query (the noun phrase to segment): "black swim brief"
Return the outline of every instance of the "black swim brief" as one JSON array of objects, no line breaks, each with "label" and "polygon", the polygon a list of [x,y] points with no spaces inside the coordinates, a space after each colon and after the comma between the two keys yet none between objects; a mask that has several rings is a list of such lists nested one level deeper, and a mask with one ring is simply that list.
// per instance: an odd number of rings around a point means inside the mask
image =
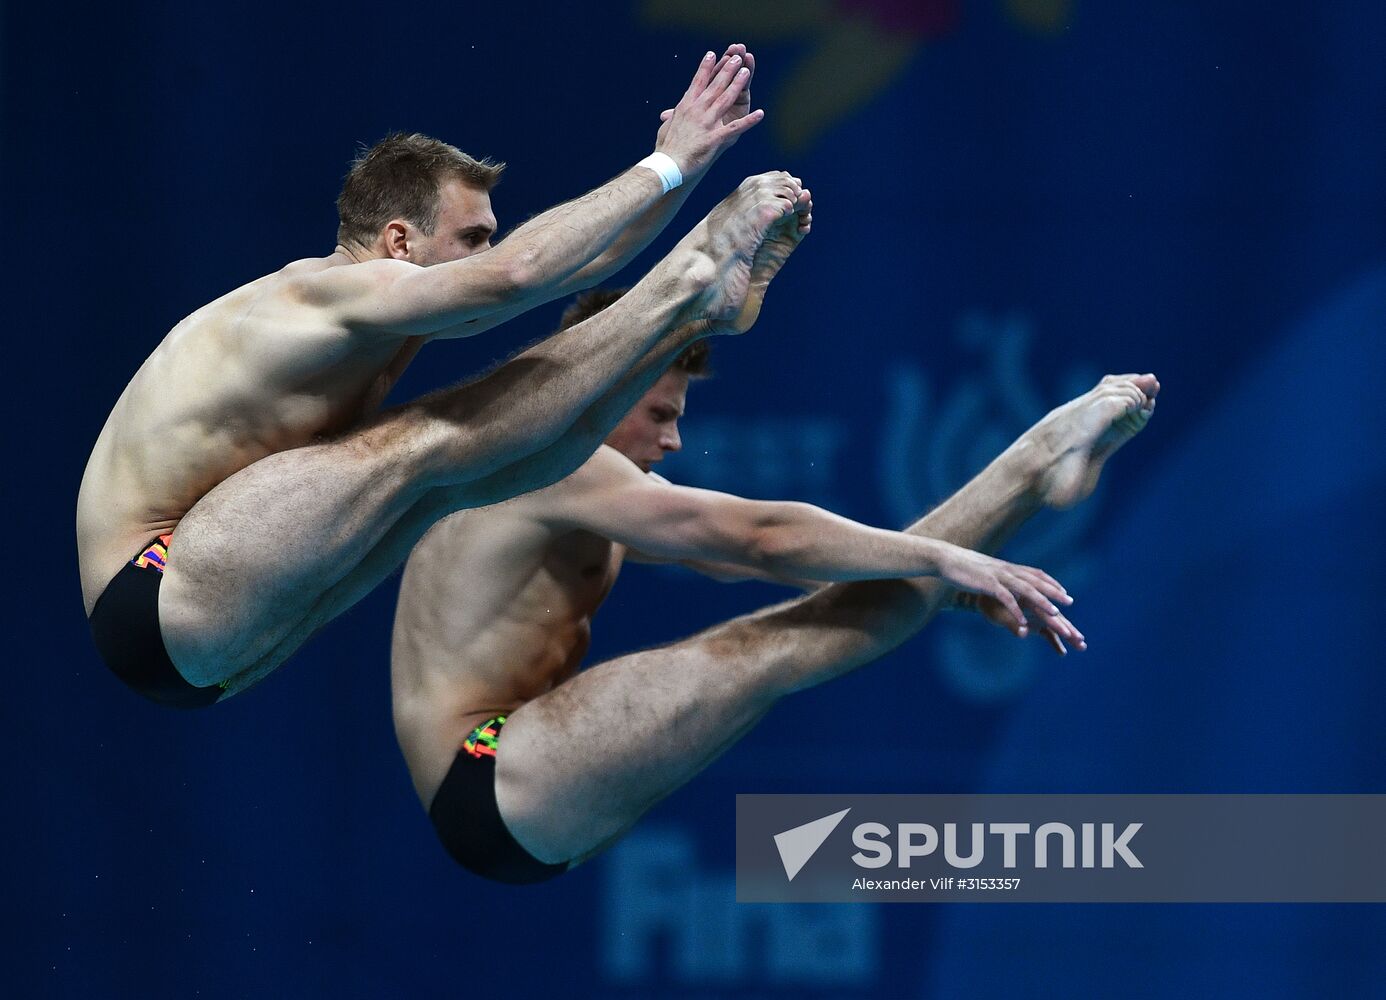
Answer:
[{"label": "black swim brief", "polygon": [[544,881],[566,872],[568,863],[547,864],[534,857],[520,845],[506,827],[500,814],[495,794],[495,772],[499,733],[506,720],[506,716],[498,716],[475,728],[463,743],[429,808],[429,815],[443,845],[456,862],[475,874],[496,881],[513,884],[526,884]]},{"label": "black swim brief", "polygon": [[168,546],[172,535],[161,535],[159,539],[141,551],[111,580],[97,601],[89,621],[98,651],[112,672],[132,690],[158,703],[181,708],[196,708],[214,704],[224,691],[220,686],[196,687],[179,674],[168,654],[163,641],[158,619],[158,595],[168,557]]}]

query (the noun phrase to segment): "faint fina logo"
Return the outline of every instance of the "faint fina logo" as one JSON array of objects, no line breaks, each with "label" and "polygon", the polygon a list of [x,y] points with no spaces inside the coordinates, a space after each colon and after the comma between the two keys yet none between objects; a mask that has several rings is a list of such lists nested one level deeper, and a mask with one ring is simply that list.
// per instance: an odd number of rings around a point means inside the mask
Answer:
[{"label": "faint fina logo", "polygon": [[[1028,357],[1034,333],[1030,321],[1019,312],[997,315],[975,312],[961,317],[954,332],[959,345],[979,360],[974,375],[951,368],[936,377],[941,390],[916,364],[892,367],[887,388],[887,408],[879,470],[883,502],[895,521],[906,525],[954,492],[1055,405],[1090,389],[1098,375],[1078,368],[1067,373],[1061,386],[1043,392],[1034,382]],[[943,678],[960,697],[976,702],[993,702],[1015,697],[1027,688],[1049,651],[1040,641],[1019,642],[979,617],[956,615],[949,620],[954,627],[938,630],[934,641]],[[1087,579],[1091,568],[1080,547],[1101,500],[1098,495],[1062,514],[1041,513],[1004,552],[1007,559],[1045,569],[1077,594]]]},{"label": "faint fina logo", "polygon": [[872,986],[881,974],[882,920],[875,908],[850,905],[800,907],[736,902],[734,872],[708,865],[698,857],[694,835],[687,828],[650,826],[637,830],[607,853],[601,864],[600,968],[606,982],[624,988],[645,986],[660,997],[754,994],[756,988],[799,994],[806,990],[851,992]]}]

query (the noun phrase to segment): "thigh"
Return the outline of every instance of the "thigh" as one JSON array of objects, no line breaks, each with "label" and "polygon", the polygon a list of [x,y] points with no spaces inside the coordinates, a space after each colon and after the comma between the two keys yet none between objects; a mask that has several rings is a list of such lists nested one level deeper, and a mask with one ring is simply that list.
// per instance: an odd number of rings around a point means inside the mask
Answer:
[{"label": "thigh", "polygon": [[586,858],[611,842],[659,800],[691,779],[754,726],[779,696],[779,689],[743,647],[728,646],[714,631],[665,647],[626,656],[594,667],[511,713],[497,752],[496,791],[501,814],[519,842],[542,861],[553,862]]},{"label": "thigh", "polygon": [[341,578],[326,588],[309,607],[304,608],[296,621],[262,657],[231,677],[226,689],[229,696],[240,692],[260,681],[318,631],[362,599],[404,563],[416,543],[439,520],[456,511],[459,504],[465,504],[467,495],[463,490],[452,488],[435,488],[413,503],[354,567],[349,568]]},{"label": "thigh", "polygon": [[322,596],[365,558],[426,490],[415,483],[401,457],[347,439],[274,454],[250,465],[214,488],[191,509],[175,529],[159,603],[160,623],[168,653],[183,674],[195,684],[221,683],[257,662],[281,643]]}]

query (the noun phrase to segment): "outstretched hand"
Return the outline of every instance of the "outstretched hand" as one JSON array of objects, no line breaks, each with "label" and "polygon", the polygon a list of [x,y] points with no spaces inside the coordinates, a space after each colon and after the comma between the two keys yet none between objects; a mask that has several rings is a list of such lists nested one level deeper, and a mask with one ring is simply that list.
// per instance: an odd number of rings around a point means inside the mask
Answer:
[{"label": "outstretched hand", "polygon": [[[1009,611],[996,599],[987,595],[969,594],[958,594],[958,607],[976,610],[990,622],[1003,628],[1022,639],[1031,633],[1027,626],[1018,626]],[[1067,636],[1079,652],[1087,649],[1086,639],[1061,612],[1060,614],[1045,619],[1046,624],[1041,625],[1036,631],[1059,655],[1066,655],[1068,651],[1062,636]]]},{"label": "outstretched hand", "polygon": [[751,111],[749,86],[756,62],[744,44],[737,43],[730,46],[719,60],[710,52],[704,56],[687,90],[677,105],[661,114],[662,124],[657,135],[656,150],[672,157],[685,176],[701,173],[744,132],[763,119],[764,110]]},{"label": "outstretched hand", "polygon": [[988,619],[1022,637],[1029,633],[1030,624],[1023,608],[1027,608],[1038,617],[1040,632],[1049,634],[1058,651],[1063,652],[1063,641],[1067,640],[1082,649],[1085,645],[1083,637],[1062,614],[1058,606],[1072,604],[1072,599],[1059,582],[1041,570],[1011,563],[958,546],[947,545],[939,559],[939,574],[955,587],[979,596],[978,607]]}]

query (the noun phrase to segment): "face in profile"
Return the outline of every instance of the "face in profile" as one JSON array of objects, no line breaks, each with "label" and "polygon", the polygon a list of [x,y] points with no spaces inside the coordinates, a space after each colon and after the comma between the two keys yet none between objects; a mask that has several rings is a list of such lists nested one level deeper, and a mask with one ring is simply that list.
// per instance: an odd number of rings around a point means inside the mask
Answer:
[{"label": "face in profile", "polygon": [[606,443],[620,452],[647,473],[668,454],[681,449],[678,421],[684,413],[689,377],[688,372],[672,368],[660,378],[606,439]]},{"label": "face in profile", "polygon": [[497,224],[487,192],[454,179],[446,182],[439,188],[439,205],[433,234],[426,235],[414,230],[409,241],[409,260],[422,266],[463,259],[491,248],[491,239],[496,232]]}]

